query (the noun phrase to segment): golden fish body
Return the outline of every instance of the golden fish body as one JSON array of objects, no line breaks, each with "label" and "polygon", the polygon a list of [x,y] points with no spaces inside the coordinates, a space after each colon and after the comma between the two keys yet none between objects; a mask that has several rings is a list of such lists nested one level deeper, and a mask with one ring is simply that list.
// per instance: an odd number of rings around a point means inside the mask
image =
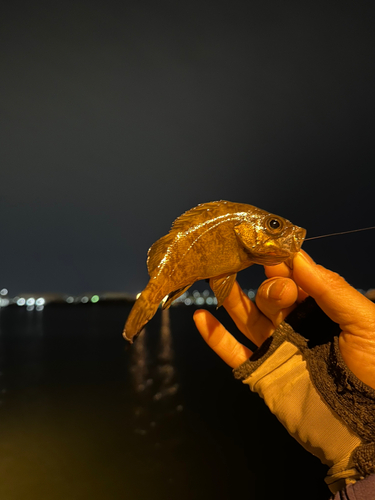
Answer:
[{"label": "golden fish body", "polygon": [[250,205],[225,201],[219,201],[201,204],[180,216],[174,223],[169,233],[154,243],[148,252],[147,263],[150,281],[135,303],[127,320],[124,331],[124,337],[130,342],[154,315],[161,301],[163,301],[163,308],[167,308],[195,282],[204,279],[210,279],[210,285],[217,298],[219,307],[230,292],[236,278],[237,273],[253,264],[274,265],[292,258],[295,253],[299,251],[306,234],[305,230],[278,216]]}]

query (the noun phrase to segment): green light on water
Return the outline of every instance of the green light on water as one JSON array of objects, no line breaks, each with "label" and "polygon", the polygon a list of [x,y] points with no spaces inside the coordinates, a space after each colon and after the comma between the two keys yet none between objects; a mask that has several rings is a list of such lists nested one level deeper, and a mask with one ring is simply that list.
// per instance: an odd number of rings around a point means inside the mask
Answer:
[{"label": "green light on water", "polygon": [[94,303],[98,302],[99,300],[99,296],[97,295],[93,295],[91,298],[91,302]]}]

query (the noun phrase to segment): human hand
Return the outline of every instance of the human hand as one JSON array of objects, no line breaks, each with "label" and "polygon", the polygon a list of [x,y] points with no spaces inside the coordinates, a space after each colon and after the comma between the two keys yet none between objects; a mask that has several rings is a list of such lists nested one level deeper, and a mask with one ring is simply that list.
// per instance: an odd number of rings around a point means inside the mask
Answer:
[{"label": "human hand", "polygon": [[[335,322],[340,325],[339,348],[346,365],[362,382],[375,389],[375,305],[352,287],[339,275],[315,263],[302,249],[294,258],[292,270],[284,264],[264,268],[268,279],[259,287],[255,304],[244,294],[236,282],[232,290],[224,302],[224,306],[241,332],[255,344],[259,346],[274,332],[277,327],[296,306],[309,295],[313,297],[322,310]],[[206,342],[229,366],[235,368],[247,360],[253,352],[236,340],[207,310],[197,310],[194,315],[194,320],[199,331]]]}]

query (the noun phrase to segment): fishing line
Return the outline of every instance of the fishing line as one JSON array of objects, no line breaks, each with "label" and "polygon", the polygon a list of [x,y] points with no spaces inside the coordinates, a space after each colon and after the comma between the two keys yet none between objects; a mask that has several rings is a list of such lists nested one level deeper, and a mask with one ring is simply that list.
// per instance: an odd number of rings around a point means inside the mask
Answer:
[{"label": "fishing line", "polygon": [[303,241],[305,241],[322,238],[337,235],[339,235],[351,233],[368,230],[375,229],[375,226],[371,226],[373,227],[368,227],[364,228],[351,230],[342,232],[332,233],[324,235],[313,237],[307,238]]}]

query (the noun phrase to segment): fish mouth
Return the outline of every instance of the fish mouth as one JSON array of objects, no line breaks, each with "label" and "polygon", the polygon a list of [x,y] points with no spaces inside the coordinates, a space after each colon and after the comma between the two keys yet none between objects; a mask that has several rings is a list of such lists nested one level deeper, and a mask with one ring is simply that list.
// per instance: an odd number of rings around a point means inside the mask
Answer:
[{"label": "fish mouth", "polygon": [[299,252],[301,249],[301,247],[306,236],[306,230],[302,228],[298,228],[294,233],[294,235],[291,248],[291,252],[290,256],[283,262],[291,269],[293,269],[293,261],[295,254]]},{"label": "fish mouth", "polygon": [[252,253],[253,262],[257,264],[266,265],[276,265],[285,262],[292,262],[294,255],[300,251],[303,242],[306,235],[306,230],[302,228],[294,226],[286,237],[280,238],[278,247],[276,243],[266,249],[264,247],[257,253]]},{"label": "fish mouth", "polygon": [[296,253],[300,251],[303,242],[306,236],[306,230],[303,228],[296,228],[296,229],[293,234],[293,238],[292,243],[290,250],[292,252]]}]

